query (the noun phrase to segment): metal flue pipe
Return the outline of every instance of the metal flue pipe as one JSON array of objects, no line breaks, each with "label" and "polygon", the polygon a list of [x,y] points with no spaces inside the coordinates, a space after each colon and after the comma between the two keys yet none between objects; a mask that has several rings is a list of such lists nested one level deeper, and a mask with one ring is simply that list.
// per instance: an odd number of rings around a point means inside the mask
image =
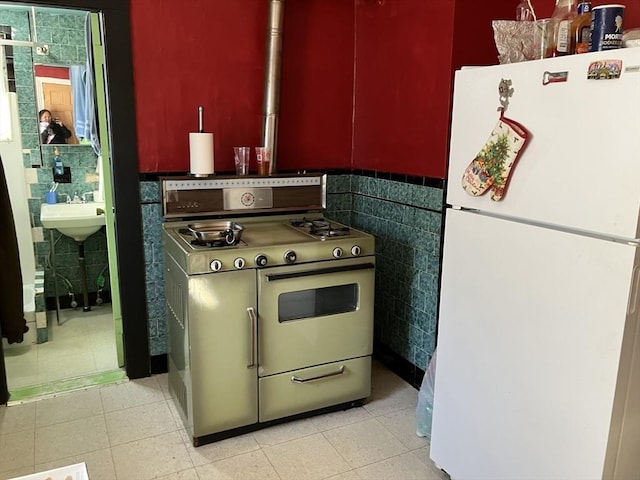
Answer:
[{"label": "metal flue pipe", "polygon": [[269,7],[266,36],[265,75],[264,85],[263,120],[263,146],[271,151],[270,173],[277,173],[277,139],[281,78],[282,36],[285,0],[269,0]]}]

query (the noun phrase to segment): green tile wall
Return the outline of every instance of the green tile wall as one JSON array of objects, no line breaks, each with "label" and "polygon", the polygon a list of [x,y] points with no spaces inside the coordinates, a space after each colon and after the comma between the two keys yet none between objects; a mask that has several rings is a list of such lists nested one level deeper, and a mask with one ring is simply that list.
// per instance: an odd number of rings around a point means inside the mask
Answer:
[{"label": "green tile wall", "polygon": [[162,214],[160,186],[160,182],[150,182],[142,181],[140,185],[141,208],[142,212],[146,283],[146,296],[149,336],[150,354],[154,356],[167,353],[167,330],[165,306],[163,267],[163,257],[161,233],[161,226],[163,221]]},{"label": "green tile wall", "polygon": [[399,355],[418,368],[425,370],[435,347],[435,341],[443,196],[443,189],[366,176],[346,174],[328,177],[328,216],[351,225],[376,236],[376,264],[375,341]]}]

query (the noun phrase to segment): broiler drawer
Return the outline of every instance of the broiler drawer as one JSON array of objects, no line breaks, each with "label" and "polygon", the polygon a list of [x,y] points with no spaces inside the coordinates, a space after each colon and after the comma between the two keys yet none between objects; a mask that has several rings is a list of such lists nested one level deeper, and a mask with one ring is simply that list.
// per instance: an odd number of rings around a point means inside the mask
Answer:
[{"label": "broiler drawer", "polygon": [[358,358],[317,366],[265,377],[259,379],[259,421],[263,422],[365,398],[370,395],[371,387],[371,356],[366,356]]}]

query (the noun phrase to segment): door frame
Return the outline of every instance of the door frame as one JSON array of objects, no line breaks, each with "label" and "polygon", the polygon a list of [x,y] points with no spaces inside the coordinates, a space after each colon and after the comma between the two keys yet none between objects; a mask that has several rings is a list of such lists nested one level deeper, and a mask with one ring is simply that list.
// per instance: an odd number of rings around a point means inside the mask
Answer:
[{"label": "door frame", "polygon": [[[133,83],[133,63],[131,45],[129,0],[44,0],[26,1],[4,0],[2,2],[31,6],[67,8],[101,13],[103,18],[107,82],[107,101],[109,112],[109,127],[111,151],[114,207],[117,213],[115,219],[117,261],[121,272],[128,272],[118,277],[121,296],[125,365],[126,374],[130,379],[150,376],[149,341],[145,295],[145,272],[140,203],[138,158]],[[3,384],[6,390],[6,376],[0,368],[0,404],[7,402],[2,398]],[[109,92],[118,92],[112,96]]]}]

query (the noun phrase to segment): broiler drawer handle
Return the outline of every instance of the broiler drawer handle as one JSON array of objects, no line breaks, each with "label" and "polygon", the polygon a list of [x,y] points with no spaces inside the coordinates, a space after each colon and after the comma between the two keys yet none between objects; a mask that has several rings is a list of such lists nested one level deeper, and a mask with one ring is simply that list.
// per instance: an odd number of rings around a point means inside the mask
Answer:
[{"label": "broiler drawer handle", "polygon": [[291,381],[295,383],[305,383],[307,382],[325,378],[343,374],[345,370],[344,364],[336,371],[332,372],[313,377],[305,379],[295,376],[291,376]]}]

